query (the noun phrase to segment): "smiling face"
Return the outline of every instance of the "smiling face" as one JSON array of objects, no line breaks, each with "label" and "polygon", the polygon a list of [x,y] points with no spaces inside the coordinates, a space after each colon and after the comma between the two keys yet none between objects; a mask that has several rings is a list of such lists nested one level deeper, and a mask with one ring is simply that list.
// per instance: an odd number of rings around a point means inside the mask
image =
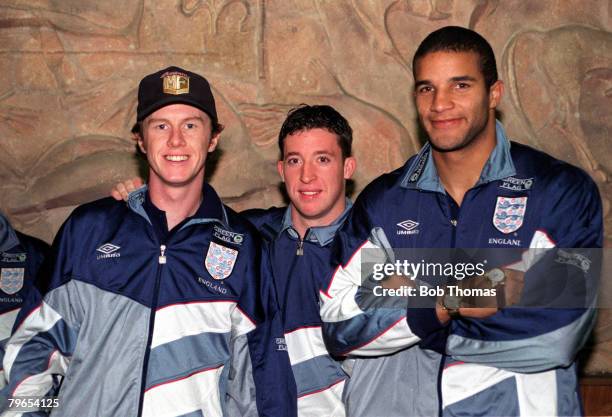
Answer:
[{"label": "smiling face", "polygon": [[291,201],[292,219],[297,231],[301,234],[309,227],[330,225],[345,209],[345,181],[351,177],[355,169],[355,161],[353,157],[343,158],[337,135],[325,129],[316,128],[308,130],[295,132],[285,138],[283,160],[278,162],[278,170],[285,184],[288,195]]},{"label": "smiling face", "polygon": [[149,179],[150,187],[185,187],[191,185],[201,190],[204,174],[204,167],[207,155],[216,148],[219,134],[211,136],[211,121],[208,115],[197,108],[183,104],[172,104],[159,109],[150,115],[143,121],[142,134],[138,141],[139,147],[147,156],[150,174]]},{"label": "smiling face", "polygon": [[483,141],[495,141],[495,127],[494,112],[504,90],[501,81],[495,82],[490,89],[486,88],[484,78],[479,65],[478,55],[473,52],[433,52],[425,55],[415,63],[415,99],[420,122],[428,135],[432,146],[437,152],[451,152],[474,146]]}]

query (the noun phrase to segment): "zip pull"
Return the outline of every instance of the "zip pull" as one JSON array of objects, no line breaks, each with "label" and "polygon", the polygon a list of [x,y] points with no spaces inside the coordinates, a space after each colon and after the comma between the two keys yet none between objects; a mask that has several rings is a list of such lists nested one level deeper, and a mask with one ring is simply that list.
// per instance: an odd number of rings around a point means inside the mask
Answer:
[{"label": "zip pull", "polygon": [[161,245],[160,248],[160,255],[158,259],[159,260],[159,264],[166,264],[166,258],[165,253],[166,249],[166,245]]},{"label": "zip pull", "polygon": [[298,245],[296,253],[297,256],[302,256],[304,252],[303,249],[303,239],[299,239],[298,241]]}]

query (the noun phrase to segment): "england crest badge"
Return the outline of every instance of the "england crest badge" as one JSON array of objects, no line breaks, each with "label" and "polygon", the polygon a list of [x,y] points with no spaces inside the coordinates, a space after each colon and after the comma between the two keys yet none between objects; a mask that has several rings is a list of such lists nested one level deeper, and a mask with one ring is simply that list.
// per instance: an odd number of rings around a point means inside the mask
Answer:
[{"label": "england crest badge", "polygon": [[235,264],[238,253],[238,251],[213,242],[211,242],[205,259],[205,267],[212,277],[217,280],[222,280],[227,278],[231,273]]},{"label": "england crest badge", "polygon": [[0,289],[7,294],[11,295],[16,293],[23,288],[24,280],[24,268],[1,268],[0,277]]},{"label": "england crest badge", "polygon": [[508,234],[514,232],[522,226],[526,209],[527,197],[504,197],[498,196],[493,218],[493,224],[501,233]]}]

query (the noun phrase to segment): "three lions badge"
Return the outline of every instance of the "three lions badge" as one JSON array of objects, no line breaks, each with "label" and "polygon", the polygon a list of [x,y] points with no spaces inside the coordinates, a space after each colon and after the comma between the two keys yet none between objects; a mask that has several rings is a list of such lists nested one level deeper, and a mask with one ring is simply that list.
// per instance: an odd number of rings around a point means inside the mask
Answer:
[{"label": "three lions badge", "polygon": [[526,211],[527,197],[504,197],[498,196],[495,209],[493,216],[493,224],[501,233],[508,234],[514,232],[520,228],[523,224],[524,216]]},{"label": "three lions badge", "polygon": [[5,293],[9,295],[13,295],[23,288],[24,280],[24,268],[1,268],[0,275],[0,289]]},{"label": "three lions badge", "polygon": [[226,279],[231,274],[237,258],[238,252],[237,250],[223,246],[214,242],[211,242],[208,249],[204,263],[207,270],[214,279],[219,280]]}]

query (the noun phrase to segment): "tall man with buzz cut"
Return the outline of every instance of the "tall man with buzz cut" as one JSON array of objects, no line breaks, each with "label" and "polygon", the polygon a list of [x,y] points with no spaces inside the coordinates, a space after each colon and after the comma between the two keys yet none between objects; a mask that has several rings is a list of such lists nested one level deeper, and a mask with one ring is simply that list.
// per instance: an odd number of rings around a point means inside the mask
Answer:
[{"label": "tall man with buzz cut", "polygon": [[[57,407],[52,415],[77,416],[234,416],[225,409],[229,373],[240,373],[235,364],[251,365],[251,361],[238,358],[236,347],[264,317],[259,270],[259,238],[252,226],[223,205],[213,188],[204,182],[206,156],[216,148],[222,128],[218,121],[215,103],[209,84],[202,76],[177,67],[170,67],[144,77],[139,86],[137,116],[139,149],[146,155],[149,167],[149,186],[131,195],[127,205],[108,198],[78,207],[62,226],[53,246],[53,261],[45,271],[49,285],[31,292],[18,318],[14,333],[7,346],[4,362],[10,396],[58,395]],[[280,397],[267,409],[259,409],[260,415],[285,415]],[[252,349],[253,368],[261,369],[261,354]],[[260,373],[255,372],[255,385],[259,388]],[[256,405],[244,404],[245,409]]]},{"label": "tall man with buzz cut", "polygon": [[[413,59],[414,95],[420,123],[430,139],[420,152],[399,169],[377,179],[360,194],[348,219],[338,234],[336,268],[320,298],[326,343],[334,354],[373,358],[356,362],[346,398],[350,416],[371,416],[438,415],[440,409],[444,416],[561,416],[581,414],[575,357],[593,325],[593,310],[582,308],[506,308],[501,304],[491,313],[465,308],[461,301],[445,295],[436,306],[414,307],[415,297],[382,309],[367,303],[372,289],[367,278],[362,282],[362,263],[367,250],[388,253],[394,248],[517,248],[538,250],[556,248],[600,248],[602,244],[602,209],[597,187],[584,171],[529,147],[508,140],[502,125],[494,116],[503,94],[503,82],[498,80],[494,54],[488,42],[474,31],[459,27],[444,27],[428,35],[418,48]],[[515,272],[500,269],[501,275],[488,275],[494,285],[533,289],[542,277],[531,271],[537,256],[517,260]],[[565,269],[548,282],[556,289],[584,280],[583,265],[561,260],[558,266]],[[439,392],[439,405],[433,401]]]}]

